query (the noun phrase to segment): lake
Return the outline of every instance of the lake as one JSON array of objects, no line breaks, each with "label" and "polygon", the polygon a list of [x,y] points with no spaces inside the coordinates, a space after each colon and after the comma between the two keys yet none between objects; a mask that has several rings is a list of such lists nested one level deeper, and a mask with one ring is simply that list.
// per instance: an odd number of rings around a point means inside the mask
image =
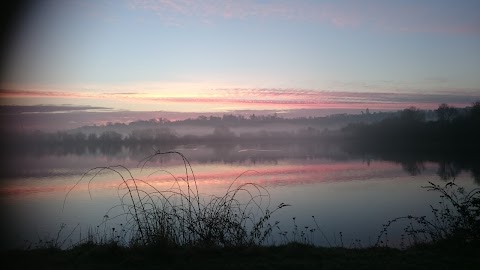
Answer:
[{"label": "lake", "polygon": [[[479,182],[470,170],[461,166],[461,162],[439,162],[435,160],[418,160],[405,158],[400,155],[398,159],[385,159],[373,154],[349,152],[336,145],[309,143],[251,143],[247,144],[222,144],[167,146],[158,147],[148,146],[106,148],[36,149],[26,152],[3,153],[0,195],[2,214],[2,248],[26,247],[41,240],[58,238],[65,248],[77,242],[93,231],[107,232],[114,227],[118,232],[125,222],[120,201],[125,193],[125,185],[120,175],[113,171],[103,171],[95,170],[81,179],[92,168],[122,165],[128,169],[134,178],[142,180],[140,189],[148,190],[154,188],[161,191],[175,189],[179,179],[186,179],[187,173],[191,184],[195,184],[199,195],[206,201],[210,195],[222,196],[229,188],[248,183],[254,183],[264,188],[261,207],[272,209],[282,203],[290,205],[274,213],[271,218],[272,223],[279,221],[267,243],[280,244],[301,237],[310,243],[323,246],[340,245],[351,247],[360,246],[365,247],[375,244],[383,224],[396,217],[410,215],[431,216],[430,204],[437,205],[439,194],[421,188],[431,182],[443,185],[454,178],[456,183],[468,190],[478,187]],[[388,239],[393,246],[400,244],[403,224],[393,227]],[[189,161],[192,171],[177,154],[167,154],[144,159],[158,150],[164,151],[173,150],[183,154]],[[124,176],[129,174],[121,167],[114,168]]]}]

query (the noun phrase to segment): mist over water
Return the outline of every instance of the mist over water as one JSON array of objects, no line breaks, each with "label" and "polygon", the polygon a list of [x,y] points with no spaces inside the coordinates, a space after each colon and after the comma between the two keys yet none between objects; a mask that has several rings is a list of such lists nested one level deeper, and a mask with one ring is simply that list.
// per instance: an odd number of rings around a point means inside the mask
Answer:
[{"label": "mist over water", "polygon": [[[395,113],[348,115],[311,118],[287,119],[276,116],[239,116],[231,115],[203,117],[174,122],[161,118],[150,120],[85,127],[56,133],[1,131],[5,138],[2,142],[0,199],[6,222],[2,223],[6,247],[27,247],[41,241],[56,239],[65,248],[85,240],[88,235],[112,237],[110,230],[132,232],[131,214],[128,210],[133,200],[128,183],[133,183],[135,189],[149,198],[150,194],[158,194],[160,200],[166,199],[165,194],[195,194],[199,206],[208,206],[213,198],[221,198],[237,187],[244,195],[234,199],[241,205],[248,205],[250,201],[262,206],[251,214],[262,216],[262,211],[286,204],[268,220],[274,226],[266,244],[283,244],[293,241],[301,241],[323,246],[367,247],[376,244],[384,224],[397,217],[414,216],[433,217],[431,205],[439,203],[439,194],[423,188],[431,183],[443,185],[453,181],[467,191],[477,187],[480,183],[479,159],[478,155],[480,130],[480,101],[469,107],[456,109],[443,104],[435,111],[426,112],[413,107]],[[404,239],[404,224],[397,223],[388,230],[388,245],[413,244]],[[244,189],[242,185],[250,183],[253,190]],[[125,235],[125,242],[133,235]]]},{"label": "mist over water", "polygon": [[[13,152],[3,157],[2,184],[0,196],[7,222],[5,231],[5,246],[23,246],[43,238],[56,237],[62,223],[68,224],[62,233],[62,237],[68,236],[68,230],[72,230],[78,225],[69,241],[74,242],[101,223],[112,207],[119,205],[119,187],[123,182],[116,174],[103,173],[92,179],[88,177],[79,182],[83,174],[96,167],[123,165],[131,170],[133,176],[161,189],[167,189],[174,184],[172,175],[179,177],[185,176],[184,162],[175,155],[157,156],[142,166],[144,158],[158,151],[179,151],[187,157],[192,167],[200,193],[207,197],[211,195],[222,195],[235,180],[237,184],[252,182],[265,187],[270,195],[269,203],[272,208],[282,203],[292,205],[281,210],[271,220],[280,222],[270,241],[277,244],[282,243],[281,232],[289,232],[291,238],[296,224],[305,230],[314,226],[312,215],[331,241],[339,243],[339,233],[342,232],[343,242],[347,245],[360,242],[366,246],[374,244],[383,224],[390,219],[409,214],[430,215],[429,205],[438,202],[437,195],[421,189],[430,181],[441,184],[454,179],[469,189],[479,185],[478,176],[473,173],[468,160],[448,160],[432,157],[421,159],[401,155],[384,157],[380,154],[353,150],[347,146],[328,143],[267,143],[261,141],[244,143],[218,143],[145,147],[137,146],[123,146],[116,148],[82,148],[73,152],[67,149],[49,149]],[[312,235],[314,242],[320,245],[328,245],[323,237]],[[119,227],[122,221],[118,219],[107,222],[104,226]],[[399,241],[399,229],[392,232],[392,242]]]}]

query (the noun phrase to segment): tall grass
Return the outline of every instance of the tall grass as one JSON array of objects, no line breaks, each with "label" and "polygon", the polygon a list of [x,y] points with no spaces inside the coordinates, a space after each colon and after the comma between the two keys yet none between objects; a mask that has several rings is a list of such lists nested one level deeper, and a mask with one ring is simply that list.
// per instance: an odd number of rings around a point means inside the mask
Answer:
[{"label": "tall grass", "polygon": [[[94,168],[85,173],[65,196],[64,205],[70,192],[83,181],[88,181],[88,185],[100,175],[106,172],[114,173],[120,180],[118,191],[119,204],[112,207],[105,215],[102,223],[95,229],[90,229],[85,238],[81,239],[81,243],[101,244],[112,243],[128,246],[217,247],[241,247],[262,245],[273,239],[272,232],[277,230],[281,244],[299,243],[309,245],[317,245],[316,233],[320,233],[328,247],[344,247],[343,234],[339,233],[340,245],[335,238],[332,243],[322,230],[313,215],[312,219],[315,225],[299,227],[293,217],[294,230],[290,232],[281,229],[278,221],[272,224],[271,218],[277,211],[290,205],[282,203],[272,209],[270,207],[270,193],[263,187],[254,183],[242,183],[239,179],[249,171],[244,172],[234,179],[221,196],[201,194],[191,164],[182,153],[175,151],[157,152],[141,161],[138,166],[143,170],[148,162],[157,156],[170,155],[177,155],[183,163],[183,171],[180,177],[162,169],[152,172],[145,180],[134,177],[132,171],[122,165]],[[439,193],[441,200],[437,206],[430,206],[433,216],[401,216],[387,222],[379,234],[375,246],[390,247],[389,232],[394,224],[406,222],[400,246],[421,244],[445,240],[468,241],[480,241],[480,187],[468,192],[452,181],[443,186],[429,182],[425,189]],[[173,184],[170,188],[160,189],[151,183],[148,178],[160,172],[171,177]],[[120,224],[120,229],[106,227],[107,222],[123,218],[124,222]],[[364,247],[358,239],[351,246],[355,248]],[[60,243],[58,235],[54,243]],[[393,246],[398,248],[398,243]]]},{"label": "tall grass", "polygon": [[[266,189],[256,183],[239,183],[238,179],[246,172],[235,178],[222,196],[204,195],[200,193],[194,173],[189,161],[182,153],[175,151],[157,152],[141,161],[139,165],[143,169],[148,161],[157,156],[166,155],[178,155],[183,162],[184,172],[180,177],[161,169],[153,173],[166,173],[173,179],[175,184],[169,189],[161,190],[147,181],[135,177],[129,169],[120,165],[94,168],[85,173],[82,177],[69,191],[65,197],[64,205],[69,193],[81,182],[88,180],[88,185],[100,174],[106,172],[112,172],[118,176],[122,183],[118,187],[120,203],[109,210],[122,209],[121,214],[109,216],[110,212],[105,215],[104,222],[124,216],[126,222],[122,226],[122,232],[116,236],[124,240],[127,245],[193,246],[212,247],[244,246],[261,245],[267,240],[278,223],[271,224],[270,220],[273,213],[289,205],[282,203],[270,211],[270,195]],[[92,239],[91,233],[87,241]],[[124,237],[128,233],[129,237]]]}]

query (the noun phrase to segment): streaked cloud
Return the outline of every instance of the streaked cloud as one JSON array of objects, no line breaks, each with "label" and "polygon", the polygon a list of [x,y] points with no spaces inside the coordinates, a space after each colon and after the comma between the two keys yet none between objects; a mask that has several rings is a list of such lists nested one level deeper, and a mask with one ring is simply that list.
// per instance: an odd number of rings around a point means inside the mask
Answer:
[{"label": "streaked cloud", "polygon": [[[379,111],[400,110],[412,106],[425,109],[435,109],[442,103],[460,107],[469,106],[474,102],[480,100],[480,90],[456,90],[437,92],[371,92],[325,91],[306,89],[256,88],[221,88],[206,90],[188,95],[188,91],[177,95],[173,90],[168,94],[152,91],[134,92],[130,91],[110,92],[83,92],[79,94],[59,91],[21,90],[0,91],[0,99],[4,102],[9,100],[30,99],[35,102],[41,97],[64,104],[68,102],[75,102],[82,105],[4,106],[0,108],[0,120],[3,128],[14,130],[46,130],[71,129],[87,125],[101,125],[110,122],[116,122],[127,123],[138,120],[147,120],[162,117],[175,121],[190,118],[195,118],[200,115],[221,115],[227,113],[249,115],[253,113],[258,115],[278,113],[286,117],[322,116],[337,113],[357,113],[368,108],[372,111]],[[137,104],[132,111],[121,107],[129,104]],[[111,104],[119,107],[108,108],[103,104]],[[89,104],[100,104],[100,106],[93,106]]]},{"label": "streaked cloud", "polygon": [[64,91],[56,91],[34,90],[23,90],[1,89],[0,92],[0,97],[7,98],[18,97],[16,98],[27,97],[89,97],[89,93],[80,93]]},{"label": "streaked cloud", "polygon": [[473,10],[479,7],[475,1],[399,1],[395,2],[389,1],[378,1],[374,0],[364,1],[259,1],[252,0],[236,1],[208,0],[200,1],[192,0],[131,0],[128,5],[133,9],[149,10],[156,13],[161,20],[178,25],[186,18],[192,18],[208,23],[219,19],[228,20],[242,20],[254,18],[265,19],[280,19],[292,21],[301,21],[326,23],[338,27],[356,27],[365,26],[372,29],[401,32],[431,32],[454,33],[480,33],[480,19]]},{"label": "streaked cloud", "polygon": [[0,106],[0,114],[9,114],[16,115],[14,114],[33,113],[52,113],[82,111],[108,111],[112,108],[89,106],[65,105],[39,105],[33,106],[7,105],[4,106]]},{"label": "streaked cloud", "polygon": [[[147,104],[167,105],[171,104],[180,111],[202,111],[213,112],[252,109],[288,110],[299,109],[324,109],[328,108],[347,109],[362,109],[366,108],[388,110],[401,109],[411,106],[428,109],[436,108],[440,103],[447,103],[454,106],[467,106],[476,100],[480,99],[480,90],[461,91],[455,90],[438,92],[375,92],[327,91],[308,89],[254,88],[221,88],[219,89],[207,89],[191,92],[171,89],[167,92],[153,90],[141,92],[83,92],[79,93],[55,91],[9,90],[0,90],[0,97],[13,99],[24,98],[40,98],[73,100],[77,99],[96,100],[96,104],[122,102],[122,104],[140,102]],[[36,107],[44,111],[60,109],[66,110],[108,109],[102,106],[90,107],[86,106],[72,107]],[[136,111],[145,111],[149,109],[140,107]],[[118,107],[113,109],[120,110],[125,108]]]}]

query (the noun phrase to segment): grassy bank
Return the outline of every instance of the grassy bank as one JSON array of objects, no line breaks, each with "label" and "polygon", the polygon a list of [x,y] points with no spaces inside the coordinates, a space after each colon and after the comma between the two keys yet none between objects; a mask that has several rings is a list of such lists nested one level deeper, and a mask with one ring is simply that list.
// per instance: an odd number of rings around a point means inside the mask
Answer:
[{"label": "grassy bank", "polygon": [[81,245],[70,250],[46,249],[7,251],[2,253],[2,263],[12,269],[159,269],[305,269],[423,269],[427,268],[440,269],[476,269],[480,263],[480,246],[478,242],[464,243],[460,245],[446,241],[428,245],[420,245],[403,250],[388,248],[349,249],[339,248],[323,248],[297,244],[292,244],[272,247],[216,248],[186,248],[136,247],[127,248],[114,245]]}]

